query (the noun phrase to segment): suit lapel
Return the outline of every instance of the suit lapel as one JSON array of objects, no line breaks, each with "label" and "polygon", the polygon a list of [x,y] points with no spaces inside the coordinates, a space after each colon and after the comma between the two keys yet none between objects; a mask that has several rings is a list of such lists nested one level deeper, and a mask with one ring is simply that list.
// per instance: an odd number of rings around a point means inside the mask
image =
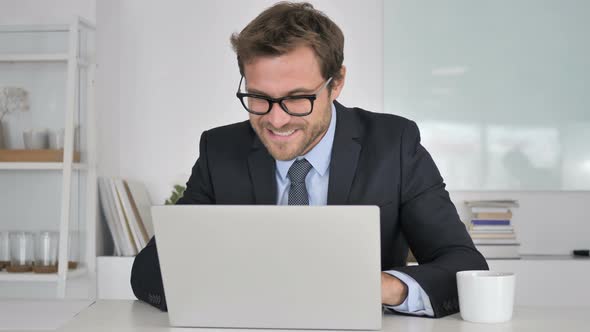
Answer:
[{"label": "suit lapel", "polygon": [[360,131],[357,123],[348,109],[335,101],[337,119],[336,128],[330,164],[330,169],[328,193],[327,201],[328,205],[344,205],[348,203],[348,198],[353,180],[356,172],[358,160],[361,149],[361,145],[358,139],[360,136]]},{"label": "suit lapel", "polygon": [[255,203],[259,205],[276,205],[276,182],[275,173],[276,169],[275,162],[257,136],[255,136],[254,142],[248,160],[249,169],[255,198]]}]

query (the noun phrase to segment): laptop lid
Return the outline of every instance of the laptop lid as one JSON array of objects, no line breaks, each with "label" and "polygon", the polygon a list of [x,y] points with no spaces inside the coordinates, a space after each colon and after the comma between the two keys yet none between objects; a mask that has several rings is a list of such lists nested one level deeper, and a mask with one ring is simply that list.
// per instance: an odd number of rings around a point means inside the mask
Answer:
[{"label": "laptop lid", "polygon": [[374,206],[241,206],[216,205],[153,206],[152,211],[163,281],[171,325],[190,327],[324,329],[350,329],[377,330],[381,328],[380,225],[378,208]]}]

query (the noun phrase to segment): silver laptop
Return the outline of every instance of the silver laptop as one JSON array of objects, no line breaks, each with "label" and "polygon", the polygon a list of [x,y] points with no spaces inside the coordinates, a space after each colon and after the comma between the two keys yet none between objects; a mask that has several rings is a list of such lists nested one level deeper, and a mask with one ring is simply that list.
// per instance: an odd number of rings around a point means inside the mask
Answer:
[{"label": "silver laptop", "polygon": [[171,325],[182,327],[328,329],[380,330],[382,318],[380,278],[380,234],[379,209],[374,206],[257,206],[186,205],[182,206],[154,206],[152,212],[164,286]]}]

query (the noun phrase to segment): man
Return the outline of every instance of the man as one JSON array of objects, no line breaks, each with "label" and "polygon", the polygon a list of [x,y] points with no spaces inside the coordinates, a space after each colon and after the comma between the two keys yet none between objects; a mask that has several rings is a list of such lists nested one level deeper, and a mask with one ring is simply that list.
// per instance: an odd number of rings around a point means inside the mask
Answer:
[{"label": "man", "polygon": [[[372,113],[358,108],[347,108],[336,101],[344,86],[346,70],[342,64],[344,38],[341,31],[330,19],[307,3],[279,3],[263,12],[239,33],[232,36],[231,41],[237,56],[241,77],[237,95],[244,109],[249,112],[249,121],[209,130],[201,135],[200,154],[179,204],[379,205],[381,217],[382,303],[391,309],[402,313],[440,317],[457,312],[458,304],[455,273],[461,270],[475,270],[488,269],[485,260],[476,250],[449,197],[442,179],[428,152],[421,146],[418,128],[414,122],[392,115]],[[136,297],[166,311],[155,239],[153,238],[135,259],[131,280]],[[419,262],[419,266],[405,266],[409,246]],[[343,271],[333,271],[336,278]]]}]

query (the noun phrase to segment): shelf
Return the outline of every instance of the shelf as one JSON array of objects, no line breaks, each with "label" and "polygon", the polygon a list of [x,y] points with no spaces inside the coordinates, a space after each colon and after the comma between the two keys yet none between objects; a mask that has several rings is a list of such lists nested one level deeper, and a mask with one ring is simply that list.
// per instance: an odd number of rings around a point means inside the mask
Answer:
[{"label": "shelf", "polygon": [[[493,264],[498,263],[504,263],[525,264],[528,262],[552,263],[556,261],[567,262],[585,262],[582,264],[590,264],[590,257],[580,257],[569,255],[539,255],[526,254],[521,256],[518,258],[486,258],[486,261]],[[414,266],[419,265],[415,262],[408,262],[407,265],[410,266]]]},{"label": "shelf", "polygon": [[[27,163],[32,162],[47,162],[51,163],[54,162],[61,163],[63,160],[63,150],[58,150],[42,149],[40,150],[0,150],[0,163],[5,162]],[[80,162],[80,152],[74,152],[73,159],[74,162]]]},{"label": "shelf", "polygon": [[570,255],[548,255],[534,254],[536,255],[528,254],[523,254],[519,258],[515,259],[503,258],[505,259],[495,258],[488,258],[487,261],[540,261],[544,262],[555,261],[581,261],[590,262],[590,257],[581,257]]},{"label": "shelf", "polygon": [[[3,270],[0,274],[0,282],[4,281],[21,282],[54,282],[58,281],[58,277],[57,273],[49,274],[36,274],[31,272],[23,273],[10,273]],[[79,277],[85,275],[87,271],[86,268],[80,268],[68,271],[66,275],[68,279]]]},{"label": "shelf", "polygon": [[[64,163],[58,162],[0,162],[0,170],[50,170],[48,171],[57,170],[63,170],[64,167]],[[88,166],[87,164],[73,163],[73,170],[87,170]]]},{"label": "shelf", "polygon": [[68,54],[64,53],[60,53],[46,54],[38,53],[40,54],[0,54],[0,62],[68,62]]},{"label": "shelf", "polygon": [[23,33],[44,32],[69,32],[70,26],[65,24],[53,24],[49,25],[0,25],[0,33]]},{"label": "shelf", "polygon": [[[67,63],[69,59],[69,55],[64,53],[44,54],[40,53],[38,54],[0,54],[0,63],[6,63],[29,62],[60,62]],[[82,57],[78,57],[77,62],[80,67],[87,67],[91,64],[88,58]]]}]

